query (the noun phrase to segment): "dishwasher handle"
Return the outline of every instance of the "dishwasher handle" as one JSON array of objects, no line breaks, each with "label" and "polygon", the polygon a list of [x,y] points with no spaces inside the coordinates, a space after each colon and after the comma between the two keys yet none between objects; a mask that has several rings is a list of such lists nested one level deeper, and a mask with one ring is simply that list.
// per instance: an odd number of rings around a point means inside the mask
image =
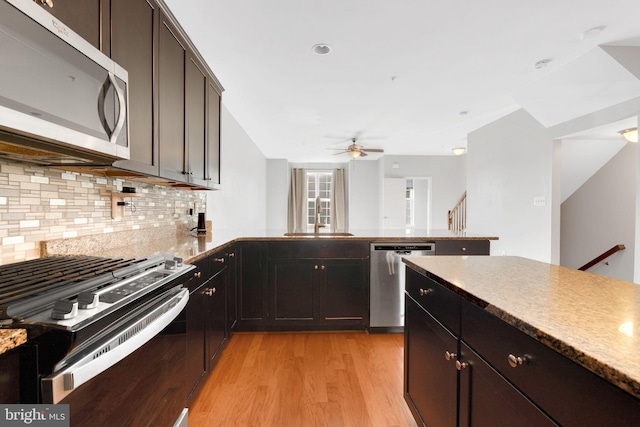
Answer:
[{"label": "dishwasher handle", "polygon": [[182,310],[186,307],[189,297],[188,289],[182,288],[179,293],[164,301],[142,318],[100,346],[98,350],[91,352],[75,363],[62,370],[42,379],[42,392],[43,402],[56,404],[81,385],[102,373],[134,352],[160,333],[163,329],[175,320]]}]

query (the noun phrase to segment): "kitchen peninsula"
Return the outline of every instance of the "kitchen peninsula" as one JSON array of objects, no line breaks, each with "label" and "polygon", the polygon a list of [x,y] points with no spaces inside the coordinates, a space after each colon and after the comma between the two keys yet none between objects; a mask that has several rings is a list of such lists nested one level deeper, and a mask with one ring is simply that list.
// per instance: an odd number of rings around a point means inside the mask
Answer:
[{"label": "kitchen peninsula", "polygon": [[416,418],[428,424],[435,420],[461,419],[461,425],[472,418],[477,425],[494,425],[498,419],[505,425],[636,426],[640,421],[640,365],[636,356],[640,350],[640,340],[635,329],[640,322],[640,288],[635,284],[562,267],[516,257],[416,257],[404,260],[409,268],[406,285],[407,299],[407,323],[405,329],[405,396]]}]

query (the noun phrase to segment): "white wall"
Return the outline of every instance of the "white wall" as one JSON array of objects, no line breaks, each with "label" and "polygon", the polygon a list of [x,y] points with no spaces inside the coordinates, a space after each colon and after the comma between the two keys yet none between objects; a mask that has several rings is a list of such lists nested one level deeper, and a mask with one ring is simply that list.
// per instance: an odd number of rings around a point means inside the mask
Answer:
[{"label": "white wall", "polygon": [[349,163],[349,222],[351,230],[377,230],[382,226],[380,206],[382,182],[379,164],[382,160],[372,161],[358,161],[354,160]]},{"label": "white wall", "polygon": [[[552,204],[560,202],[553,197],[552,178],[554,161],[552,140],[543,126],[524,110],[519,110],[468,134],[467,173],[467,232],[500,237],[491,244],[491,255],[516,255],[552,263]],[[545,197],[545,206],[534,206],[533,199],[538,196]]]},{"label": "white wall", "polygon": [[626,249],[607,259],[608,265],[602,263],[590,268],[590,272],[634,282],[635,226],[636,169],[637,144],[628,144],[590,178],[561,205],[561,265],[573,268],[579,267],[617,244],[624,244]]},{"label": "white wall", "polygon": [[466,156],[391,156],[382,157],[384,178],[425,177],[431,177],[431,229],[448,229],[448,211],[453,208],[466,189],[467,180],[466,161]]},{"label": "white wall", "polygon": [[261,152],[224,105],[221,107],[221,156],[222,160],[221,171],[221,190],[207,192],[207,219],[212,220],[214,229],[240,229],[246,231],[265,228],[267,213],[267,160]]},{"label": "white wall", "polygon": [[266,220],[267,227],[271,229],[275,229],[286,230],[287,224],[288,195],[290,184],[290,168],[286,159],[269,159],[267,162],[267,186],[268,190]]}]

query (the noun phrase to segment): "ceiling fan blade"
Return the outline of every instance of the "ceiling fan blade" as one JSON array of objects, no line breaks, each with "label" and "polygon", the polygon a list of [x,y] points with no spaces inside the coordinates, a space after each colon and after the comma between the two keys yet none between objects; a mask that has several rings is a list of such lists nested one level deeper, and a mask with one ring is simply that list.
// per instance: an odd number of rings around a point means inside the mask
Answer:
[{"label": "ceiling fan blade", "polygon": [[375,152],[382,153],[385,151],[382,149],[369,149],[367,148],[362,150],[369,152]]},{"label": "ceiling fan blade", "polygon": [[358,158],[359,157],[363,157],[367,156],[367,153],[365,151],[361,150],[360,150]]},{"label": "ceiling fan blade", "polygon": [[349,153],[349,151],[342,151],[340,152],[332,154],[334,155],[338,155],[342,154]]}]

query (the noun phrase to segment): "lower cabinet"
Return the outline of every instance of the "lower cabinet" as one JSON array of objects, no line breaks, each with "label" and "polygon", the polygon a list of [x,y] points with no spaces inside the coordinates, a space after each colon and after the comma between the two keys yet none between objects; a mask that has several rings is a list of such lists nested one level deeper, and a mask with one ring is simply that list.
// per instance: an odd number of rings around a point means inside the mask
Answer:
[{"label": "lower cabinet", "polygon": [[[458,338],[454,336],[414,301],[406,296],[405,307],[406,318],[405,329],[405,374],[404,381],[405,397],[414,416],[419,423],[431,426],[456,426],[457,413],[458,373],[455,364],[455,359],[458,352]],[[450,354],[449,359],[445,358],[446,353]]]},{"label": "lower cabinet", "polygon": [[417,422],[430,427],[449,426],[522,426],[539,427],[554,426],[599,427],[604,425],[629,426],[640,426],[640,400],[630,395],[462,297],[452,298],[450,290],[410,268],[406,276],[406,304],[404,388],[405,398]]},{"label": "lower cabinet", "polygon": [[312,242],[271,242],[269,254],[269,330],[287,330],[366,329],[368,322],[368,250],[359,242],[355,243],[310,241]]},{"label": "lower cabinet", "polygon": [[236,243],[235,249],[237,293],[237,326],[234,330],[243,331],[262,331],[268,329],[268,284],[267,280],[268,244],[264,241],[244,241]]},{"label": "lower cabinet", "polygon": [[202,384],[213,367],[214,361],[218,358],[227,338],[226,295],[228,276],[225,254],[218,253],[192,263],[197,267],[189,284],[190,296],[186,311],[187,321],[187,359],[186,380],[189,385],[187,401],[189,405],[193,402]]},{"label": "lower cabinet", "polygon": [[345,327],[362,329],[367,326],[368,312],[368,304],[366,280],[366,264],[360,259],[279,259],[270,261],[270,324],[274,329],[289,328],[304,328],[311,327],[338,329]]}]

